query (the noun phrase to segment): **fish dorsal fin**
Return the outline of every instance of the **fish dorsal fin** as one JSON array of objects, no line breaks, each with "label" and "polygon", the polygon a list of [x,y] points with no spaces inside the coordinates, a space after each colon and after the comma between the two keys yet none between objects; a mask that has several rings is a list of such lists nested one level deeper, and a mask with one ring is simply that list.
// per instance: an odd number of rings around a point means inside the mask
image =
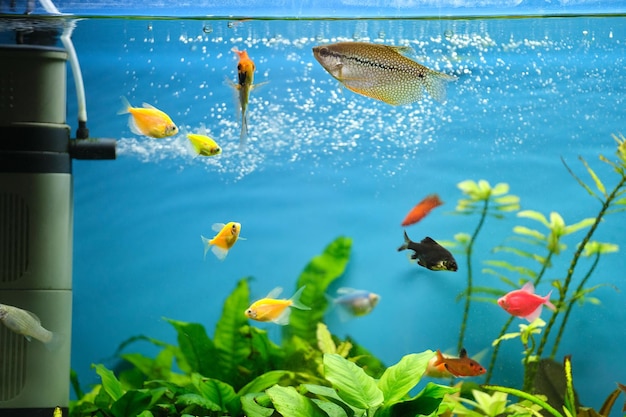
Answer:
[{"label": "fish dorsal fin", "polygon": [[267,298],[274,299],[278,297],[282,292],[283,290],[283,288],[279,286],[271,290],[266,297]]},{"label": "fish dorsal fin", "polygon": [[420,243],[425,244],[434,245],[438,245],[438,243],[434,240],[428,236],[424,238]]},{"label": "fish dorsal fin", "polygon": [[228,254],[228,250],[215,245],[213,245],[212,247],[211,245],[211,250],[214,254],[219,260],[224,260]]},{"label": "fish dorsal fin", "polygon": [[526,282],[521,289],[523,291],[525,291],[531,294],[533,294],[535,293],[535,289],[533,283],[530,281]]},{"label": "fish dorsal fin", "polygon": [[223,223],[214,223],[212,226],[212,230],[216,232],[220,232],[225,226],[225,224]]},{"label": "fish dorsal fin", "polygon": [[412,55],[416,52],[409,46],[389,46],[389,48],[402,55]]},{"label": "fish dorsal fin", "polygon": [[347,287],[342,287],[337,289],[337,294],[341,294],[345,295],[348,294],[352,294],[358,291],[360,291],[353,288]]},{"label": "fish dorsal fin", "polygon": [[459,358],[464,358],[468,357],[468,356],[467,352],[465,348],[462,348],[459,353]]},{"label": "fish dorsal fin", "polygon": [[157,108],[152,105],[151,105],[147,103],[143,102],[142,105],[142,107],[147,109],[158,110]]}]

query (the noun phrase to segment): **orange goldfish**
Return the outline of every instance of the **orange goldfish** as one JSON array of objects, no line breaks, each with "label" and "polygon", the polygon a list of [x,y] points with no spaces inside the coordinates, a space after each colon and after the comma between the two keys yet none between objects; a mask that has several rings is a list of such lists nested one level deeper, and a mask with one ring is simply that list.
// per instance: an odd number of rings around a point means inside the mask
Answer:
[{"label": "orange goldfish", "polygon": [[540,316],[544,304],[551,310],[556,311],[556,307],[550,301],[551,290],[546,296],[542,297],[534,293],[534,285],[529,280],[521,289],[512,291],[497,300],[498,304],[511,315],[523,318],[531,322]]},{"label": "orange goldfish", "polygon": [[225,259],[229,251],[239,239],[244,240],[244,238],[240,238],[241,224],[236,222],[230,222],[226,224],[218,223],[213,224],[212,230],[218,232],[211,240],[203,236],[201,238],[205,246],[204,253],[204,257],[210,248],[218,259],[223,260]]},{"label": "orange goldfish", "polygon": [[245,315],[251,319],[262,322],[273,322],[280,325],[285,325],[289,323],[290,311],[290,307],[297,308],[303,310],[310,310],[310,308],[302,304],[299,300],[305,286],[303,286],[289,299],[274,299],[282,293],[282,288],[278,287],[274,289],[264,298],[255,302],[245,311]]},{"label": "orange goldfish", "polygon": [[233,85],[238,91],[241,116],[240,148],[244,148],[246,143],[248,129],[247,124],[247,111],[250,92],[255,85],[253,84],[255,65],[253,61],[249,57],[246,50],[240,51],[235,47],[230,50],[235,53],[239,58],[237,69],[238,69],[238,83]]},{"label": "orange goldfish", "polygon": [[415,206],[411,210],[406,216],[401,225],[404,226],[408,226],[417,223],[427,215],[428,215],[431,210],[443,204],[438,195],[436,194],[431,194],[426,197]]},{"label": "orange goldfish", "polygon": [[481,375],[486,372],[485,368],[481,366],[478,362],[468,357],[466,350],[462,348],[458,358],[450,357],[444,357],[439,349],[437,351],[436,356],[430,360],[425,374],[429,376],[437,378],[458,377],[468,377]]},{"label": "orange goldfish", "polygon": [[122,96],[123,107],[118,114],[123,114],[130,113],[129,122],[129,126],[132,132],[138,135],[148,136],[154,138],[163,138],[172,136],[178,133],[178,128],[167,114],[160,110],[144,102],[142,108],[132,107],[126,98]]}]

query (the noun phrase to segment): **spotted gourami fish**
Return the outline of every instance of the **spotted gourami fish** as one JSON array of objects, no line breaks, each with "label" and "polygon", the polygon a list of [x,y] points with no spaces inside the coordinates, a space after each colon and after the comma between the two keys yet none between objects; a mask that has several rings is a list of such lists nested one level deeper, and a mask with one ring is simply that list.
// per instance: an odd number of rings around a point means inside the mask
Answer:
[{"label": "spotted gourami fish", "polygon": [[476,361],[468,357],[467,352],[464,347],[460,353],[458,358],[443,356],[440,350],[437,350],[436,356],[429,361],[425,374],[428,376],[438,378],[465,377],[469,377],[481,375],[485,373],[487,370]]},{"label": "spotted gourami fish", "polygon": [[247,123],[247,112],[250,92],[254,86],[253,82],[254,78],[255,65],[248,55],[246,50],[240,51],[235,47],[230,50],[233,52],[240,58],[237,66],[238,74],[238,80],[237,84],[233,84],[234,88],[238,91],[241,119],[240,148],[244,148],[246,144],[248,128]]},{"label": "spotted gourami fish", "polygon": [[445,82],[456,80],[456,77],[432,70],[408,58],[402,54],[412,51],[410,47],[399,47],[361,42],[341,42],[333,44],[317,46],[313,48],[314,57],[332,76],[353,92],[379,100],[392,105],[400,105],[409,104],[421,99],[425,90],[436,100],[440,102],[446,101]]},{"label": "spotted gourami fish", "polygon": [[498,304],[511,315],[523,318],[531,322],[540,316],[543,305],[556,312],[556,307],[550,301],[551,290],[545,297],[534,294],[534,286],[532,282],[527,282],[521,289],[512,291],[497,300]]},{"label": "spotted gourami fish", "polygon": [[431,194],[426,197],[415,206],[411,210],[406,216],[401,225],[404,226],[408,226],[416,223],[423,219],[433,209],[443,204],[438,195],[436,194]]},{"label": "spotted gourami fish", "polygon": [[289,299],[276,299],[282,291],[281,287],[275,288],[264,298],[255,302],[245,311],[245,315],[251,319],[262,322],[272,322],[280,325],[284,325],[288,324],[291,311],[289,307],[304,310],[310,310],[310,308],[302,304],[299,299],[305,287],[303,286]]},{"label": "spotted gourami fish", "polygon": [[35,339],[47,345],[55,345],[59,340],[58,335],[46,329],[42,326],[39,318],[34,314],[28,311],[9,305],[0,304],[0,321],[8,328],[12,331],[23,336],[29,341]]},{"label": "spotted gourami fish", "polygon": [[218,233],[211,239],[201,236],[201,238],[204,244],[204,257],[210,248],[218,259],[223,260],[225,259],[229,251],[239,239],[244,240],[243,238],[240,238],[241,224],[236,222],[230,222],[226,224],[220,223],[216,223],[212,225],[212,230]]},{"label": "spotted gourami fish", "polygon": [[408,249],[414,251],[414,254],[410,256],[412,260],[417,260],[418,265],[434,271],[457,271],[457,264],[452,254],[446,249],[430,237],[426,237],[419,243],[415,242],[410,239],[405,230],[404,235],[405,242],[397,250],[400,251]]},{"label": "spotted gourami fish", "polygon": [[126,98],[122,96],[123,107],[117,114],[125,114],[130,113],[129,122],[129,127],[133,133],[158,139],[172,136],[178,133],[178,128],[167,114],[149,104],[144,103],[142,108],[136,107],[132,107]]},{"label": "spotted gourami fish", "polygon": [[379,295],[366,290],[361,290],[341,287],[337,291],[337,297],[327,297],[332,304],[340,307],[352,316],[363,316],[370,313],[378,303],[380,299]]}]

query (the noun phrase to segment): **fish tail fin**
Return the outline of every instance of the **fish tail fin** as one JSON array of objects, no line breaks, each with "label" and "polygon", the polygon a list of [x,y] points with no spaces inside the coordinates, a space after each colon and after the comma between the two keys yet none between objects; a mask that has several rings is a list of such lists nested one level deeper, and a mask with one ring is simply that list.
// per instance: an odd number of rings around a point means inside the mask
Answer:
[{"label": "fish tail fin", "polygon": [[290,299],[291,303],[291,307],[297,308],[303,310],[311,310],[311,308],[305,305],[300,302],[300,298],[304,289],[305,289],[305,286],[301,286],[296,292]]},{"label": "fish tail fin", "polygon": [[552,291],[551,291],[544,297],[545,305],[546,307],[553,311],[557,311],[557,309],[555,305],[551,303],[550,298]]},{"label": "fish tail fin", "polygon": [[244,112],[242,112],[242,126],[240,136],[239,150],[241,151],[245,150],[247,143],[248,129],[247,120],[246,116]]},{"label": "fish tail fin", "polygon": [[204,259],[206,259],[206,255],[210,249],[211,246],[210,239],[207,238],[201,235],[201,237],[204,247]]},{"label": "fish tail fin", "polygon": [[438,102],[443,103],[446,101],[446,83],[452,81],[456,80],[456,77],[443,73],[438,72],[433,70],[429,70],[426,75],[425,84],[426,89],[431,96]]},{"label": "fish tail fin", "polygon": [[45,348],[49,351],[52,352],[56,352],[60,349],[63,344],[65,340],[65,336],[61,334],[54,332],[53,331],[50,340],[44,344]]},{"label": "fish tail fin", "polygon": [[120,98],[122,102],[122,107],[118,110],[117,114],[120,115],[127,114],[129,113],[129,109],[132,107],[130,103],[126,97],[125,96],[121,96]]},{"label": "fish tail fin", "polygon": [[404,243],[396,250],[398,251],[402,251],[408,249],[411,242],[411,241],[409,237],[405,230],[404,232]]}]

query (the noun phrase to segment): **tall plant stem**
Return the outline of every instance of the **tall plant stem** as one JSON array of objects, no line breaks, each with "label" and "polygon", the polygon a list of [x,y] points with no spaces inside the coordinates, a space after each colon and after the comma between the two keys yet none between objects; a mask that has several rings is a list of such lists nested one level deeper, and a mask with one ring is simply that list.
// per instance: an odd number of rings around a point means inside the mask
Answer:
[{"label": "tall plant stem", "polygon": [[586,283],[591,276],[595,269],[598,264],[600,257],[599,251],[596,255],[592,265],[589,270],[585,276],[581,281],[575,291],[572,299],[569,303],[565,312],[550,355],[550,359],[554,359],[556,355],[557,348],[560,343],[561,338],[564,331],[565,325],[573,307],[575,302],[577,299],[576,295],[580,293],[583,289]]},{"label": "tall plant stem", "polygon": [[[586,245],[590,240],[603,218],[610,205],[617,196],[622,187],[626,184],[626,175],[622,174],[621,180],[607,197],[603,204],[601,209],[596,217],[595,221],[579,245],[571,261],[566,278],[559,292],[559,298],[557,306],[561,308],[563,307],[575,269]],[[536,355],[540,359],[547,342],[549,335],[558,315],[558,310],[553,312],[543,334]],[[524,381],[524,388],[526,389],[530,387],[534,379],[537,367],[535,366],[527,366]],[[555,343],[553,349],[554,353],[558,348],[558,344]],[[564,321],[562,327],[567,323]]]},{"label": "tall plant stem", "polygon": [[461,325],[457,350],[459,353],[464,346],[464,338],[468,321],[473,288],[472,259],[473,247],[476,239],[485,221],[487,215],[490,198],[488,196],[484,201],[483,208],[481,212],[481,216],[476,228],[468,244],[466,252],[467,266],[467,288],[464,308],[463,319]]},{"label": "tall plant stem", "polygon": [[[485,383],[489,383],[495,367],[496,362],[500,346],[499,342],[494,348],[489,365]],[[556,253],[551,250],[543,263],[540,271],[533,282],[533,285],[536,286],[539,284],[545,272],[550,264],[552,256]],[[500,340],[508,330],[508,329],[515,317],[514,316],[510,316],[505,323],[502,328],[496,340]]]}]

